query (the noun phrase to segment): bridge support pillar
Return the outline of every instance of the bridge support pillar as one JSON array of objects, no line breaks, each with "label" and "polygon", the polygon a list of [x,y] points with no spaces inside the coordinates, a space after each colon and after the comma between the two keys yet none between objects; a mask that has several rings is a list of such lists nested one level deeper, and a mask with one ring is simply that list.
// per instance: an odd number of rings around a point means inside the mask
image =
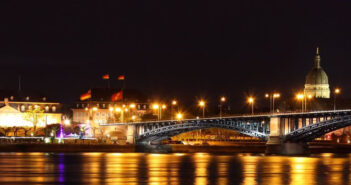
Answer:
[{"label": "bridge support pillar", "polygon": [[135,144],[136,132],[136,126],[134,125],[128,125],[127,128],[127,135],[126,133],[127,137],[127,143],[131,144]]},{"label": "bridge support pillar", "polygon": [[270,131],[270,135],[266,144],[266,154],[282,154],[283,150],[282,143],[282,141],[280,133],[280,118],[278,117],[271,117],[270,120],[270,126],[269,124]]}]

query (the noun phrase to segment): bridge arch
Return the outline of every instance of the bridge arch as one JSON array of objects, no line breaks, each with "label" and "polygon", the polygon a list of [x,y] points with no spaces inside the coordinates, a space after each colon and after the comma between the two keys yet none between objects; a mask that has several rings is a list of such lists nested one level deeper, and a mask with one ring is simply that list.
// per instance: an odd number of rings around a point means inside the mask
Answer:
[{"label": "bridge arch", "polygon": [[141,143],[154,142],[158,142],[172,137],[179,134],[196,130],[210,128],[221,128],[226,129],[233,130],[246,135],[259,138],[266,141],[268,134],[269,130],[268,130],[266,125],[264,121],[258,120],[247,121],[226,119],[217,119],[215,120],[195,120],[197,121],[192,120],[177,122],[171,122],[167,124],[160,125],[156,128],[151,129],[144,132],[137,137],[137,142]]},{"label": "bridge arch", "polygon": [[309,125],[293,131],[286,135],[284,139],[284,142],[307,142],[311,141],[316,138],[323,136],[323,135],[336,130],[349,126],[351,126],[351,115],[345,115],[347,116],[342,116],[332,119]]}]

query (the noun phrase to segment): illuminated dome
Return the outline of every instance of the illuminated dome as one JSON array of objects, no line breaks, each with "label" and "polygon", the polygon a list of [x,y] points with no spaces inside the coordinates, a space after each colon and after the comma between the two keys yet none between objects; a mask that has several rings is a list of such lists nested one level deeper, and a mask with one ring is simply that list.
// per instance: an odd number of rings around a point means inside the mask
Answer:
[{"label": "illuminated dome", "polygon": [[306,95],[310,95],[317,98],[330,98],[330,92],[328,80],[328,77],[326,73],[322,68],[320,64],[321,59],[319,53],[319,48],[317,48],[317,51],[314,60],[314,65],[311,71],[307,74],[306,78],[305,87],[305,93]]}]

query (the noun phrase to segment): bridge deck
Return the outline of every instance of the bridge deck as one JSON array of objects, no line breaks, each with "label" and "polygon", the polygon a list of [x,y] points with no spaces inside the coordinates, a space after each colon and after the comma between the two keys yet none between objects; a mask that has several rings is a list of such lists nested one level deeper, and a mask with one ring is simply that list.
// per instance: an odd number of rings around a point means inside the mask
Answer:
[{"label": "bridge deck", "polygon": [[[301,112],[294,112],[274,113],[275,114],[269,113],[256,114],[252,115],[250,114],[238,115],[219,117],[213,117],[194,119],[185,119],[181,120],[182,122],[191,121],[211,120],[224,119],[230,119],[251,118],[261,118],[265,117],[268,118],[273,117],[294,116],[299,116],[323,114],[328,114],[347,113],[351,113],[351,109],[345,109],[341,110],[329,110],[321,111]],[[104,126],[123,125],[135,125],[151,123],[157,123],[174,122],[178,122],[178,120],[161,120],[159,121],[150,121],[140,122],[120,123],[112,123],[100,124],[100,126]]]}]

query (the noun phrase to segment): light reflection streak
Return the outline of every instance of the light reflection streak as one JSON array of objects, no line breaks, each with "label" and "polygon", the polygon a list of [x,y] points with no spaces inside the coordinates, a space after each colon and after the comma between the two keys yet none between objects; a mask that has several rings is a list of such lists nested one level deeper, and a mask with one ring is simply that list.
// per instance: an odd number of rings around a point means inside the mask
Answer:
[{"label": "light reflection streak", "polygon": [[293,185],[318,184],[346,184],[350,182],[350,168],[351,155],[341,156],[333,154],[323,154],[311,157],[269,156],[249,155],[245,154],[241,155],[220,155],[203,153],[187,154],[182,153],[166,154],[118,153],[100,153],[66,154],[24,153],[8,153],[6,154],[0,154],[0,184],[60,184],[64,185],[68,184],[109,185],[136,185],[143,184],[164,185],[168,184],[173,185],[192,184],[197,185],[214,184],[218,185],[241,184],[268,184],[281,185],[289,184]]},{"label": "light reflection streak", "polygon": [[195,185],[204,185],[208,184],[207,179],[208,173],[207,166],[208,168],[209,161],[211,156],[209,154],[203,153],[196,153],[193,158],[194,158],[195,166]]},{"label": "light reflection streak", "polygon": [[244,156],[240,158],[243,164],[243,175],[244,179],[243,180],[243,184],[248,185],[255,185],[257,184],[256,177],[257,173],[256,172],[257,168],[257,164],[259,160],[259,157],[253,156]]}]

